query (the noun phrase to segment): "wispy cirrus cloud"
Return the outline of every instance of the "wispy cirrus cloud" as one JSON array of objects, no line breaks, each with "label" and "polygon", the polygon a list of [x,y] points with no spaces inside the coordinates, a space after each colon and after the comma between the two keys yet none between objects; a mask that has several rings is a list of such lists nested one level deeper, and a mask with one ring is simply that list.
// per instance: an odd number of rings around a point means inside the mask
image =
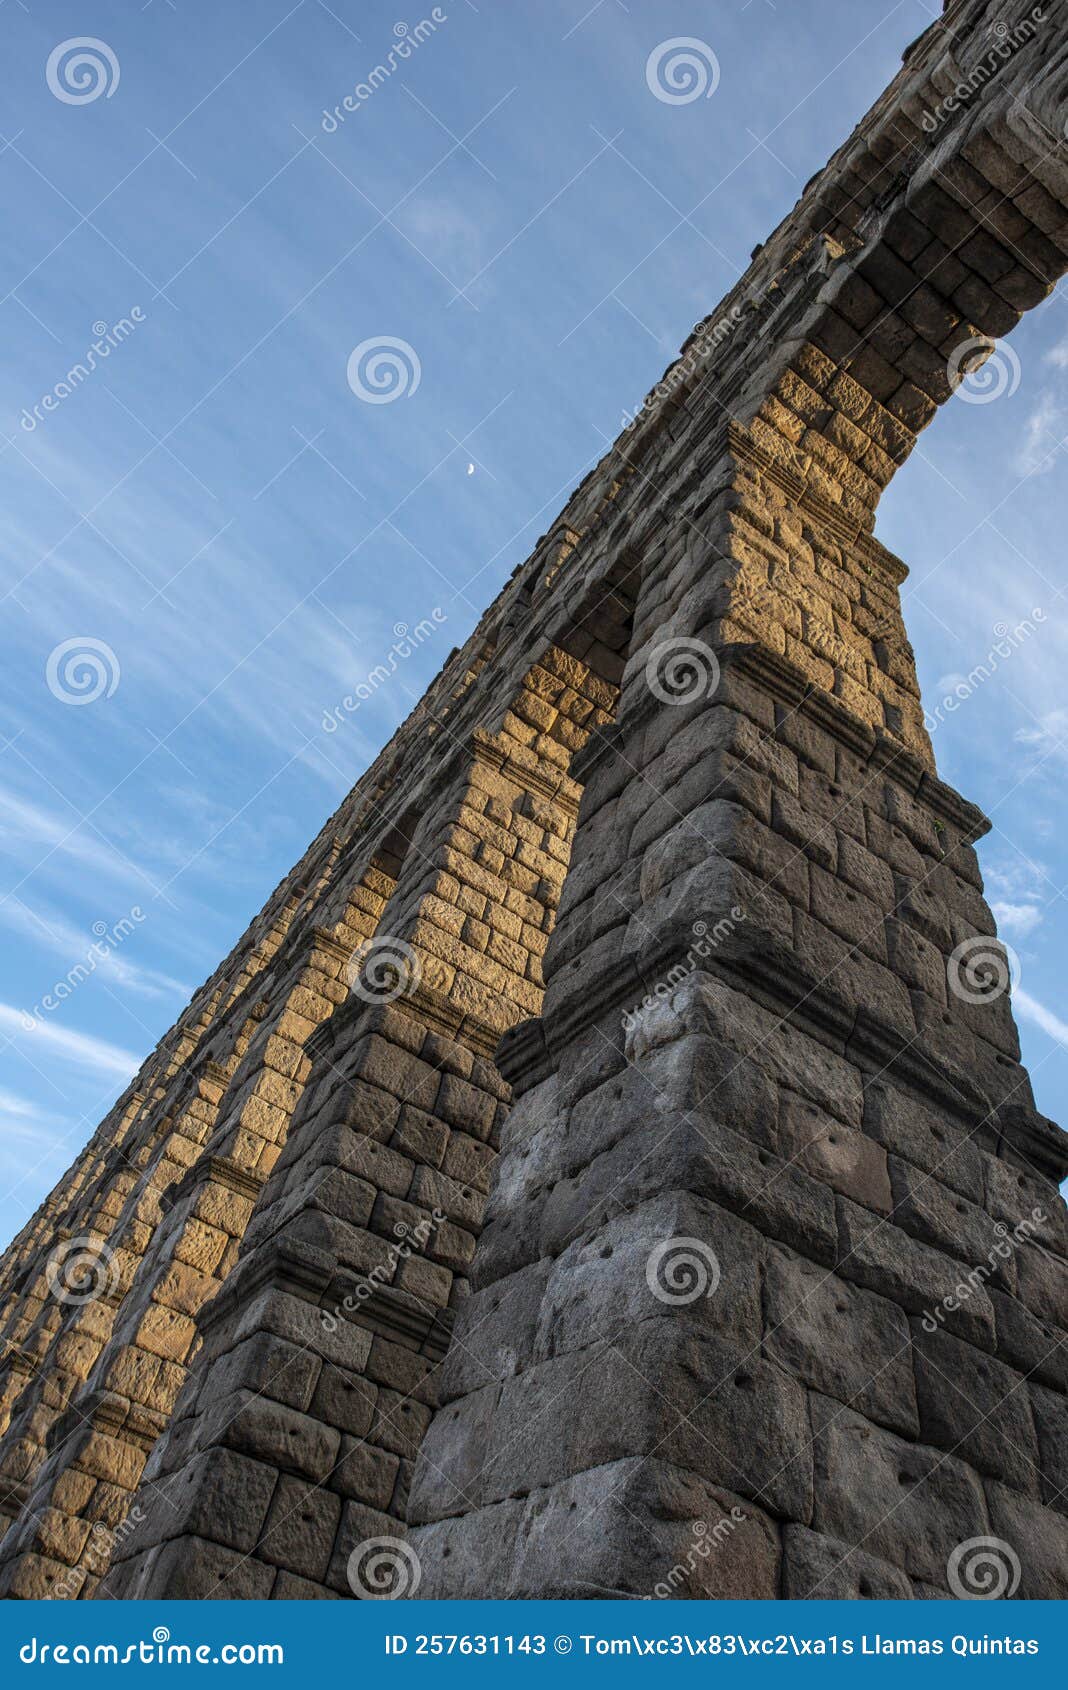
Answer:
[{"label": "wispy cirrus cloud", "polygon": [[65,858],[98,874],[151,886],[153,881],[147,871],[99,835],[90,822],[83,822],[73,809],[68,817],[47,809],[23,797],[11,787],[0,788],[0,853],[8,855],[15,863],[32,871],[54,856]]},{"label": "wispy cirrus cloud", "polygon": [[101,1075],[113,1080],[128,1081],[138,1069],[141,1060],[136,1055],[101,1039],[40,1020],[28,1024],[25,1012],[12,1005],[0,1002],[0,1034],[8,1039],[16,1050],[21,1050],[34,1063],[61,1061],[77,1069]]},{"label": "wispy cirrus cloud", "polygon": [[1053,393],[1046,389],[1039,397],[1024,425],[1022,436],[1014,458],[1014,468],[1022,477],[1048,473],[1054,468],[1058,458],[1065,429],[1065,412]]},{"label": "wispy cirrus cloud", "polygon": [[1032,1023],[1058,1043],[1068,1048],[1068,1022],[1025,991],[1018,988],[1013,991],[1013,1004],[1018,1016]]},{"label": "wispy cirrus cloud", "polygon": [[0,923],[74,966],[83,961],[92,950],[94,957],[94,973],[98,968],[115,986],[145,997],[179,996],[187,999],[193,990],[189,985],[165,973],[139,965],[120,950],[109,948],[101,943],[96,931],[80,927],[46,904],[33,907],[16,894],[0,901]]}]

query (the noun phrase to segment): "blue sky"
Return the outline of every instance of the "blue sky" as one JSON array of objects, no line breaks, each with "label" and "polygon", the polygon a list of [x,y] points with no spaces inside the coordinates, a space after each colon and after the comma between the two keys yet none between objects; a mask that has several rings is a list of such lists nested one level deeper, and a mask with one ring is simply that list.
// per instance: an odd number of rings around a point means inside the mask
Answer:
[{"label": "blue sky", "polygon": [[[75,4],[6,0],[0,160],[5,249],[0,261],[0,510],[4,533],[0,743],[0,1240],[21,1226],[127,1080],[336,805],[673,355],[887,81],[937,7],[916,0],[720,0],[538,0],[538,6],[450,0],[391,76],[332,128],[321,121],[432,9],[306,0],[223,7],[200,0]],[[1068,315],[1062,290],[1014,335],[1006,391],[986,405],[953,400],[884,501],[877,532],[913,569],[905,604],[929,706],[987,655],[1000,627],[1042,610],[1033,634],[935,730],[941,773],[995,819],[981,853],[989,892],[1022,965],[1017,1010],[1041,1108],[1068,1117],[1064,788],[1068,774],[1063,541]],[[645,77],[650,52],[676,35],[706,42],[720,67],[713,96],[677,106],[654,99]],[[353,348],[388,336],[406,343],[408,395],[390,404],[362,403],[347,379]],[[107,44],[106,93],[86,101],[57,98],[45,70],[58,44],[86,35]],[[322,720],[389,651],[397,628],[438,611],[433,632],[393,678],[329,735]],[[28,1032],[25,1020],[102,932],[124,931],[108,962]],[[42,404],[102,331],[126,320],[108,354],[69,395]],[[95,640],[96,670],[71,671],[58,647]],[[79,677],[95,701],[70,704]]]}]

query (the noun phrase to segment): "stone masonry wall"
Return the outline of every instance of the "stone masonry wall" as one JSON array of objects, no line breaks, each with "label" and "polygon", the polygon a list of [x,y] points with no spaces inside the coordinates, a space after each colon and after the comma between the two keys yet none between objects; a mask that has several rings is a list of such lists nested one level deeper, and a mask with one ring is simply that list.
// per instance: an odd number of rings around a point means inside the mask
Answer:
[{"label": "stone masonry wall", "polygon": [[1017,1595],[1068,1595],[1068,1223],[1055,1185],[1068,1167],[1064,1136],[1035,1109],[974,849],[984,818],[937,779],[898,596],[906,569],[872,537],[878,497],[958,378],[1068,269],[1068,11],[955,0],[906,54],[901,73],[802,198],[565,510],[0,1263],[3,1537],[0,1592],[13,1596],[176,1596],[519,1595],[920,1597],[959,1592],[976,1539],[991,1537]]}]

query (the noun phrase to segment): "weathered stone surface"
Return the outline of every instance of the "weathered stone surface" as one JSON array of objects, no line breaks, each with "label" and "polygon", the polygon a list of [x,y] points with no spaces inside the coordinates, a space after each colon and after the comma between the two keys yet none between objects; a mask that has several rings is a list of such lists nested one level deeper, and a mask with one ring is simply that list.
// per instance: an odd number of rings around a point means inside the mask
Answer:
[{"label": "weathered stone surface", "polygon": [[[345,1597],[352,1549],[422,1520],[411,1541],[431,1594],[643,1595],[647,1573],[688,1595],[943,1595],[953,1547],[993,1529],[1026,1542],[1025,1593],[1062,1593],[1068,1217],[1055,1190],[1068,1165],[1065,1138],[1036,1111],[1005,993],[969,1003],[957,951],[996,946],[975,849],[985,820],[938,779],[899,596],[906,570],[872,535],[879,496],[951,389],[950,360],[971,337],[1004,334],[1068,265],[1068,174],[1056,148],[1066,75],[1061,14],[1016,46],[933,133],[923,118],[979,66],[989,38],[986,0],[962,0],[909,48],[899,73],[605,456],[137,1077],[0,1264],[0,1593],[93,1596]],[[49,1286],[57,1242],[87,1239],[117,1270],[107,1297],[71,1308]]]},{"label": "weathered stone surface", "polygon": [[128,1598],[142,1598],[148,1595],[151,1584],[157,1579],[165,1581],[172,1600],[261,1600],[271,1595],[274,1583],[274,1571],[252,1557],[239,1554],[204,1538],[185,1536],[171,1540],[147,1560],[135,1587],[121,1592]]},{"label": "weathered stone surface", "polygon": [[724,1209],[686,1194],[667,1193],[612,1221],[588,1238],[571,1245],[554,1261],[543,1290],[534,1339],[534,1357],[547,1358],[603,1340],[612,1342],[638,1322],[662,1315],[672,1317],[682,1298],[690,1321],[751,1347],[758,1344],[763,1323],[760,1272],[765,1247],[759,1232]]},{"label": "weathered stone surface", "polygon": [[924,1442],[950,1451],[981,1471],[1006,1482],[1023,1495],[1038,1495],[1039,1459],[1027,1384],[1023,1377],[989,1355],[943,1331],[926,1333],[921,1322],[913,1322],[917,1389],[920,1417],[920,1434]]},{"label": "weathered stone surface", "polygon": [[1030,1394],[1039,1451],[1037,1466],[1042,1501],[1050,1508],[1068,1515],[1068,1402],[1063,1394],[1032,1384]]},{"label": "weathered stone surface", "polygon": [[835,1394],[850,1407],[879,1424],[912,1437],[919,1432],[908,1320],[901,1308],[798,1257],[773,1249],[767,1252],[766,1287],[767,1328],[763,1352],[806,1385],[822,1392]]},{"label": "weathered stone surface", "polygon": [[339,1449],[340,1433],[309,1416],[264,1399],[240,1394],[237,1399],[228,1399],[218,1410],[219,1434],[230,1447],[281,1470],[305,1475],[314,1480],[321,1480],[329,1473]]},{"label": "weathered stone surface", "polygon": [[783,1531],[783,1595],[786,1599],[839,1600],[863,1599],[884,1600],[911,1599],[914,1593],[909,1579],[902,1571],[870,1554],[802,1526],[788,1524]]},{"label": "weathered stone surface", "polygon": [[691,1473],[661,1461],[628,1460],[593,1469],[530,1498],[519,1526],[510,1594],[519,1597],[565,1597],[608,1592],[641,1598],[686,1599],[774,1598],[778,1595],[780,1555],[778,1527],[763,1510],[735,1495],[708,1486]]},{"label": "weathered stone surface", "polygon": [[[487,1501],[509,1494],[521,1474],[531,1488],[556,1483],[583,1470],[656,1447],[662,1458],[702,1476],[728,1476],[736,1492],[803,1519],[811,1506],[811,1456],[803,1391],[786,1376],[737,1344],[728,1344],[684,1322],[654,1320],[641,1323],[611,1346],[597,1346],[539,1365],[505,1385],[496,1409],[482,1481]],[[560,1391],[568,1391],[575,1406],[573,1430],[566,1446],[549,1435],[551,1407]],[[669,1376],[678,1386],[669,1400],[656,1384]],[[607,1420],[602,1404],[614,1404]]]},{"label": "weathered stone surface", "polygon": [[242,1552],[251,1551],[258,1538],[279,1481],[276,1464],[253,1459],[229,1449],[214,1449],[193,1460],[182,1472],[155,1491],[148,1489],[138,1512],[144,1516],[135,1531],[137,1550],[165,1539],[187,1535],[209,1538],[225,1547]]},{"label": "weathered stone surface", "polygon": [[523,1501],[505,1501],[423,1527],[414,1546],[424,1573],[417,1595],[424,1600],[452,1598],[475,1600],[491,1595],[505,1597],[511,1595],[514,1577],[515,1543],[526,1506]]},{"label": "weathered stone surface", "polygon": [[1065,1600],[1068,1596],[1068,1523],[1063,1514],[1025,1498],[1006,1486],[990,1481],[986,1488],[993,1532],[1012,1548],[1019,1560],[1022,1574],[1015,1594],[1019,1600]]},{"label": "weathered stone surface", "polygon": [[320,1582],[327,1572],[341,1512],[341,1501],[336,1495],[320,1486],[312,1486],[301,1480],[283,1474],[279,1479],[257,1551],[259,1558]]},{"label": "weathered stone surface", "polygon": [[983,1195],[983,1172],[980,1152],[975,1142],[946,1111],[937,1111],[884,1079],[873,1081],[865,1091],[864,1131],[881,1145],[960,1192],[974,1202],[981,1202]]},{"label": "weathered stone surface", "polygon": [[959,1542],[985,1533],[985,1509],[982,1485],[974,1473],[960,1461],[928,1447],[910,1443],[875,1428],[828,1398],[813,1398],[812,1408],[815,1437],[815,1529],[882,1559],[916,1577],[937,1584],[943,1581],[949,1556]]},{"label": "weathered stone surface", "polygon": [[873,1215],[844,1199],[839,1200],[838,1210],[841,1232],[838,1274],[884,1295],[911,1313],[929,1318],[986,1349],[993,1346],[994,1319],[992,1307],[981,1280],[971,1281],[960,1263],[916,1240],[888,1220]]}]

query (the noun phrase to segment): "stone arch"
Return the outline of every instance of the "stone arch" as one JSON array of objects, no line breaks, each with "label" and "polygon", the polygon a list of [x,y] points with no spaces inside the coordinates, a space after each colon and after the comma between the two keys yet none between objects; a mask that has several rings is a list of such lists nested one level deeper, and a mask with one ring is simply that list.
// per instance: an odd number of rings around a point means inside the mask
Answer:
[{"label": "stone arch", "polygon": [[[1057,111],[1067,73],[1063,25],[1025,35],[985,73],[992,6],[957,0],[907,54],[902,72],[697,334],[344,808],[361,852],[407,807],[417,812],[381,924],[419,966],[378,1005],[356,988],[308,1039],[309,1080],[225,1287],[198,1315],[202,1347],[137,1490],[138,1529],[116,1542],[103,1594],[301,1596],[344,1593],[349,1548],[412,1517],[431,1594],[641,1594],[631,1522],[660,1566],[677,1565],[694,1518],[716,1519],[731,1495],[743,1518],[742,1589],[725,1573],[686,1594],[922,1594],[938,1590],[948,1533],[958,1524],[1040,1542],[1024,1594],[1059,1594],[1050,1493],[1065,1384],[1047,1355],[1068,1249],[1049,1185],[1066,1166],[1062,1137],[1036,1111],[1006,1002],[949,1001],[947,965],[961,944],[993,943],[973,848],[984,818],[936,778],[896,592],[905,570],[872,536],[878,495],[951,388],[950,365],[967,343],[1007,331],[1068,263],[1068,179]],[[738,1279],[706,1331],[641,1303],[650,1243],[679,1232],[717,1246]],[[949,1367],[1026,1393],[1022,1468],[939,1401],[931,1378]],[[956,1500],[933,1486],[905,1542],[866,1521],[850,1449],[864,1442],[878,1491],[931,1451],[928,1478],[958,1459]],[[1033,1198],[1049,1206],[1039,1248],[1030,1237],[946,1329],[915,1331],[929,1300],[981,1268],[986,1243]],[[754,1408],[691,1437],[657,1416],[662,1399],[722,1372]],[[715,664],[694,698],[665,698],[658,665],[673,641]],[[816,1269],[836,1300],[798,1330],[796,1283]],[[472,1297],[467,1294],[490,1157],[505,1133]],[[849,1356],[880,1353],[895,1389],[874,1397]],[[456,1321],[444,1411],[431,1421],[437,1365]],[[601,1400],[624,1403],[630,1443],[596,1415]],[[696,921],[712,931],[715,949],[691,961]],[[627,1356],[622,1374],[602,1367],[604,1341]],[[41,1567],[27,1553],[15,1574],[29,1591]],[[848,1310],[855,1341],[842,1346],[835,1317]],[[430,1440],[408,1499],[420,1433]]]}]

